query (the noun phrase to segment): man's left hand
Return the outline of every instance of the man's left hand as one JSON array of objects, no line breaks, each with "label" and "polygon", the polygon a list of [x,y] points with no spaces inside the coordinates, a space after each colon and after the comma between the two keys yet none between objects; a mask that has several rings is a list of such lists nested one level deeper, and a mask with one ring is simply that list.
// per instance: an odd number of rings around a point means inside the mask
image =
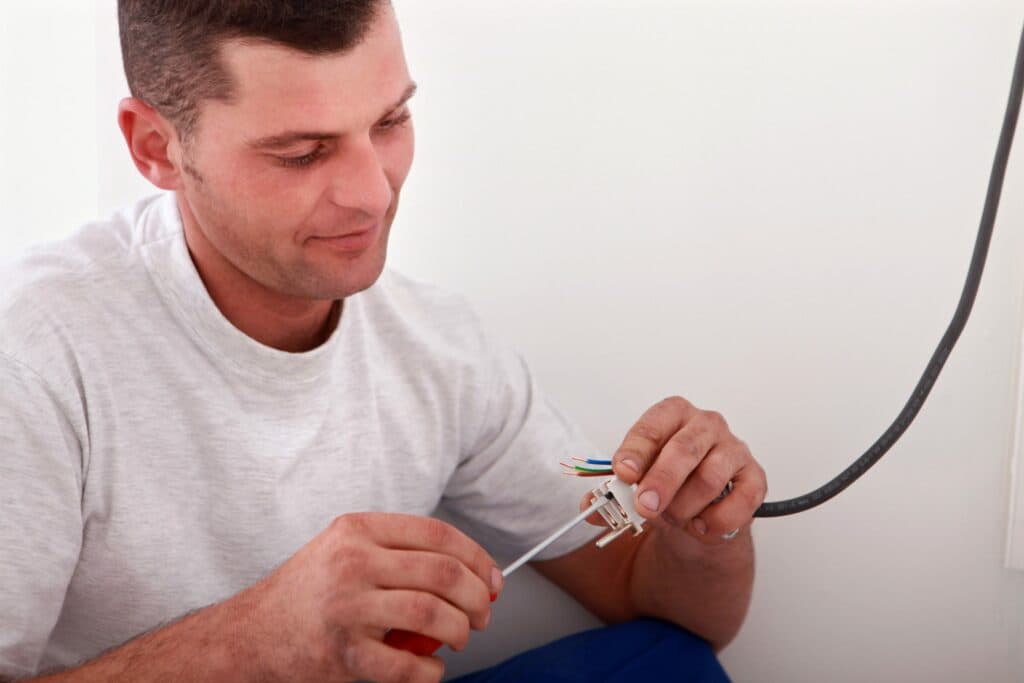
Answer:
[{"label": "man's left hand", "polygon": [[732,434],[724,418],[716,412],[700,410],[683,398],[671,397],[656,404],[646,411],[629,431],[613,457],[613,467],[618,478],[627,483],[637,483],[637,510],[656,525],[684,529],[703,544],[717,545],[727,542],[752,521],[754,513],[764,500],[767,491],[766,474],[745,443]]}]

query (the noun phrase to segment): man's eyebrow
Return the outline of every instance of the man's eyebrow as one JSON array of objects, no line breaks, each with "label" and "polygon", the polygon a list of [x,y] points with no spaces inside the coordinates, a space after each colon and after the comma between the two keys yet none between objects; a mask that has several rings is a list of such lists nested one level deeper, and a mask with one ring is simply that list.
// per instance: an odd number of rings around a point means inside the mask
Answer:
[{"label": "man's eyebrow", "polygon": [[398,101],[389,109],[387,113],[391,113],[400,108],[410,99],[413,97],[416,92],[418,87],[416,83],[411,83]]},{"label": "man's eyebrow", "polygon": [[[339,132],[323,131],[290,131],[268,136],[249,141],[248,146],[255,148],[280,148],[296,142],[307,141],[331,140],[340,137]],[[402,107],[415,93],[418,86],[413,82],[406,90],[398,101],[387,110],[385,116]]]}]

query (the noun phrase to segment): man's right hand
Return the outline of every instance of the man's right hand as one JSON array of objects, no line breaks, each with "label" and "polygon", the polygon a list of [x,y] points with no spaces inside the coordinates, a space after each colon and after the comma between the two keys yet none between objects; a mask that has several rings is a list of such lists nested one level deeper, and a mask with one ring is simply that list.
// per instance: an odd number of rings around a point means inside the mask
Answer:
[{"label": "man's right hand", "polygon": [[274,680],[348,681],[366,679],[377,681],[438,681],[443,673],[443,663],[435,657],[421,657],[388,646],[381,641],[390,627],[427,635],[459,651],[467,645],[471,629],[485,629],[490,619],[491,594],[501,591],[501,572],[487,552],[457,529],[436,519],[388,513],[361,513],[341,516],[267,578],[230,600],[245,611],[245,634]]},{"label": "man's right hand", "polygon": [[140,683],[173,680],[232,682],[260,681],[345,683],[365,679],[387,683],[437,683],[443,674],[443,663],[435,657],[418,656],[382,643],[388,629],[402,629],[429,636],[458,650],[466,646],[471,628],[484,629],[490,618],[490,595],[501,590],[501,575],[491,557],[481,547],[452,526],[435,519],[398,514],[364,513],[341,516],[270,575],[234,596],[132,640],[79,667],[34,680],[43,683],[90,683],[125,679]]}]

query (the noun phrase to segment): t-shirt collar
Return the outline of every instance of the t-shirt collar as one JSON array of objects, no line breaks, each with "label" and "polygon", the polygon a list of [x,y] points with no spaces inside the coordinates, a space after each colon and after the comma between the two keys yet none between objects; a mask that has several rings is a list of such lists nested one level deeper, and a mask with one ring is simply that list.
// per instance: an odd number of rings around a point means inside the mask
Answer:
[{"label": "t-shirt collar", "polygon": [[233,325],[223,314],[211,298],[188,251],[181,217],[174,192],[167,192],[155,199],[140,216],[137,228],[144,233],[141,242],[143,259],[163,297],[174,312],[194,333],[196,340],[234,369],[263,380],[290,383],[315,381],[329,371],[350,319],[356,315],[353,297],[345,299],[343,314],[335,329],[323,344],[309,351],[296,353],[279,350],[263,344],[250,337]]}]

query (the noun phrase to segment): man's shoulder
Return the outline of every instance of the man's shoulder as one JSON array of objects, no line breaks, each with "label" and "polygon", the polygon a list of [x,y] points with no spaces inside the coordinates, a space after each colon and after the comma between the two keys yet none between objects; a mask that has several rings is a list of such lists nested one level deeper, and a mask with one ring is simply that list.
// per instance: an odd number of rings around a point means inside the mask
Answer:
[{"label": "man's shoulder", "polygon": [[470,322],[475,321],[476,316],[467,297],[455,291],[438,284],[415,278],[391,268],[387,268],[377,282],[367,293],[374,302],[410,314],[440,315]]},{"label": "man's shoulder", "polygon": [[488,352],[489,337],[480,318],[467,297],[443,286],[419,280],[388,268],[375,285],[362,294],[362,307],[370,327],[381,337],[381,342],[401,353],[404,347],[412,355],[428,354],[435,358],[459,359],[472,362]]},{"label": "man's shoulder", "polygon": [[119,299],[130,292],[132,279],[137,277],[133,255],[137,241],[135,224],[148,203],[140,202],[102,219],[85,224],[63,239],[37,245],[0,265],[0,328],[5,331],[0,337],[0,352],[23,360],[39,354],[39,347],[48,347],[61,338],[68,342],[76,336],[72,331],[93,329],[118,306]]}]

